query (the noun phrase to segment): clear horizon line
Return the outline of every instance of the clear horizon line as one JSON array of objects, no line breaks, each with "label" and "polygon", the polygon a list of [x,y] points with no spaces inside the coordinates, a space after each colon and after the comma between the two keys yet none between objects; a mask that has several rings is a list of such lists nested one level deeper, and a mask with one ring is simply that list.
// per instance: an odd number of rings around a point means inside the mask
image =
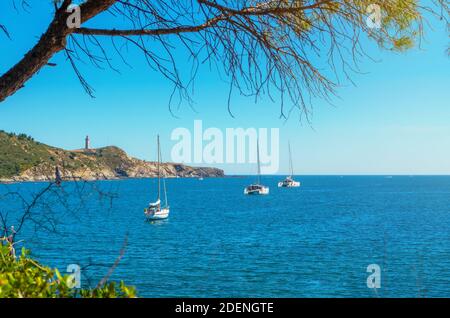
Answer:
[{"label": "clear horizon line", "polygon": [[[436,174],[408,174],[404,173],[388,174],[372,174],[368,173],[364,174],[339,174],[335,173],[325,174],[311,174],[307,173],[309,174],[294,174],[292,175],[297,177],[306,176],[450,176],[450,173]],[[226,176],[255,176],[258,174],[242,174],[239,173],[235,174],[226,174]],[[261,176],[284,176],[289,175],[291,174],[261,174]]]}]

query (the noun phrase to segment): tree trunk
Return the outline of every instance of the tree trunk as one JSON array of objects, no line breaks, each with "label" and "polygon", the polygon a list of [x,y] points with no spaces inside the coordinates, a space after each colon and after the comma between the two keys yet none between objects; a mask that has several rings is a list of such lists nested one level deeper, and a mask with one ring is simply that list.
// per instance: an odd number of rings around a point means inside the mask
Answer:
[{"label": "tree trunk", "polygon": [[0,78],[0,102],[5,100],[9,96],[13,94],[18,90],[23,87],[25,82],[31,78],[34,74],[47,64],[50,58],[56,53],[60,51],[65,47],[67,34],[69,33],[69,29],[66,24],[66,13],[61,9],[56,12],[54,19],[45,33],[41,37],[36,45],[15,65]]},{"label": "tree trunk", "polygon": [[[25,82],[29,80],[32,76],[48,63],[51,57],[66,47],[66,38],[74,30],[67,27],[67,19],[69,15],[66,10],[71,1],[64,1],[63,5],[56,11],[54,18],[47,30],[41,37],[38,42],[20,61],[4,74],[0,78],[0,103],[8,97],[12,95],[17,91],[24,86]],[[107,9],[117,1],[115,0],[89,0],[80,6],[81,12],[82,22],[86,21]]]}]

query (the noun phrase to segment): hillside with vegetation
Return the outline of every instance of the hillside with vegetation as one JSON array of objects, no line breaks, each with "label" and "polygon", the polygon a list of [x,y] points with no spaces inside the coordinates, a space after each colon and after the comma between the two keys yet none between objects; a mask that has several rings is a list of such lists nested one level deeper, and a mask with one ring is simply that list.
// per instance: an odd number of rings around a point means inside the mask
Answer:
[{"label": "hillside with vegetation", "polygon": [[[157,166],[155,162],[149,162],[130,157],[121,148],[110,146],[96,149],[66,150],[43,144],[24,134],[13,134],[0,131],[0,182],[25,181],[42,181],[53,180],[57,166],[63,179],[79,179],[86,180],[157,177]],[[170,177],[220,177],[224,175],[223,171],[215,168],[199,167],[192,167],[175,163],[162,163],[162,170],[165,176]]]}]

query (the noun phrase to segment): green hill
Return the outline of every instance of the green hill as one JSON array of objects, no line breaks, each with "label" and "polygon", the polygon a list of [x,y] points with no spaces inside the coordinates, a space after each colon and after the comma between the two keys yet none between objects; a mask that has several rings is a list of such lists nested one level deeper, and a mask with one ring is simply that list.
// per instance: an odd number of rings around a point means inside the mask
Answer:
[{"label": "green hill", "polygon": [[[58,166],[64,178],[83,179],[91,180],[96,179],[112,179],[128,177],[134,178],[143,177],[156,177],[157,170],[156,163],[143,161],[129,156],[121,149],[114,146],[85,150],[65,150],[43,144],[24,134],[17,135],[0,131],[0,181],[42,181],[54,178],[54,171]],[[222,170],[214,168],[191,167],[181,164],[165,163],[161,166],[166,176],[195,177],[216,177],[225,175]]]},{"label": "green hill", "polygon": [[23,134],[18,135],[7,133],[3,131],[0,131],[0,178],[7,178],[19,175],[24,171],[45,161],[51,161],[54,159],[48,150],[50,147],[37,142],[32,138]]}]

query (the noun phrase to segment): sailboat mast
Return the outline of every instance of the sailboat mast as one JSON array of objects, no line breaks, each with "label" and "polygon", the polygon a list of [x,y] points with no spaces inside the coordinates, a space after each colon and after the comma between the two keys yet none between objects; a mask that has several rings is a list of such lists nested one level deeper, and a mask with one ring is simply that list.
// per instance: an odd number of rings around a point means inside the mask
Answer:
[{"label": "sailboat mast", "polygon": [[293,177],[293,167],[292,158],[291,151],[290,142],[288,142],[289,152],[289,158],[290,172],[290,176]]},{"label": "sailboat mast", "polygon": [[157,140],[158,156],[157,154],[158,160],[158,200],[160,200],[161,188],[160,171],[160,142],[159,135],[157,136]]},{"label": "sailboat mast", "polygon": [[[167,195],[166,184],[165,175],[163,171],[162,175],[163,173],[162,179],[163,183],[164,197],[165,206],[168,207],[168,202]],[[161,150],[159,147],[159,153],[160,161],[162,162],[163,159],[162,158]]]},{"label": "sailboat mast", "polygon": [[257,155],[258,169],[257,174],[258,172],[258,184],[262,183],[260,181],[261,178],[260,174],[261,176],[260,162],[259,145],[259,137],[257,140]]}]

